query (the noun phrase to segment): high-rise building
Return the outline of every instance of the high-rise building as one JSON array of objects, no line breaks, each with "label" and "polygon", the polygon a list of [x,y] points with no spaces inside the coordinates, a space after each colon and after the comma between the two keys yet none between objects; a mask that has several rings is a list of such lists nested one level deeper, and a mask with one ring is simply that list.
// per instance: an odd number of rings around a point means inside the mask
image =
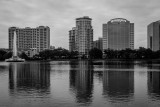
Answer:
[{"label": "high-rise building", "polygon": [[89,52],[93,47],[93,31],[91,23],[92,19],[87,16],[83,16],[85,17],[76,18],[76,27],[75,27],[71,30],[69,32],[70,37],[69,35],[70,40],[69,38],[70,51],[73,51],[74,50],[79,52],[80,57],[84,55],[87,57],[88,57]]},{"label": "high-rise building", "polygon": [[93,48],[97,48],[98,49],[103,50],[103,38],[98,38],[98,40],[93,41]]},{"label": "high-rise building", "polygon": [[73,27],[72,30],[69,31],[69,49],[70,53],[72,51],[77,51],[76,47],[76,43],[75,39],[76,41],[76,36],[77,32],[76,27]]},{"label": "high-rise building", "polygon": [[14,31],[16,31],[17,39],[17,47],[19,51],[26,51],[32,48],[37,49],[37,52],[44,51],[42,50],[49,49],[50,47],[50,29],[47,25],[46,27],[44,26],[40,26],[36,28],[25,27],[27,28],[10,27],[8,33],[9,31],[9,49],[13,50],[13,41]]},{"label": "high-rise building", "polygon": [[160,21],[155,21],[157,22],[153,22],[147,26],[147,47],[151,49],[153,51],[155,51],[160,50]]},{"label": "high-rise building", "polygon": [[129,23],[131,22],[127,20],[122,18],[114,18],[116,19],[111,19],[107,24],[103,24],[103,50],[109,49],[118,50],[126,49],[127,48],[134,49],[134,23]]},{"label": "high-rise building", "polygon": [[77,36],[77,48],[80,56],[81,54],[81,56],[84,55],[88,56],[89,52],[93,47],[93,31],[91,23],[92,19],[87,16],[83,16],[85,17],[77,18],[76,20]]}]

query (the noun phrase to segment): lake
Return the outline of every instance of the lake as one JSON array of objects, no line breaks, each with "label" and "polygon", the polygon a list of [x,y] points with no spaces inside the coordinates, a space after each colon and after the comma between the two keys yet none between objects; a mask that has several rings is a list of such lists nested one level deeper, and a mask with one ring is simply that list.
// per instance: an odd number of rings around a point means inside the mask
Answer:
[{"label": "lake", "polygon": [[0,107],[160,107],[160,61],[106,61],[101,60],[97,61],[77,61],[61,61],[39,62],[20,62],[16,63],[0,62]]}]

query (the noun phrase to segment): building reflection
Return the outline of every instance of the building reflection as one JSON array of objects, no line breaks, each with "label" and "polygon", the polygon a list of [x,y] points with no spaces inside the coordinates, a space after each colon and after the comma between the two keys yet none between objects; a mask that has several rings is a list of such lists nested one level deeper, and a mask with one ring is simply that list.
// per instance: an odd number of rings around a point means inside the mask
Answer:
[{"label": "building reflection", "polygon": [[86,104],[92,102],[92,98],[93,84],[93,67],[91,63],[92,62],[86,61],[80,61],[74,62],[76,61],[71,61],[70,64],[71,69],[70,70],[70,85],[71,91],[75,94],[77,102],[79,103],[83,103]]},{"label": "building reflection", "polygon": [[0,65],[0,74],[6,72],[4,71],[8,71],[8,65]]},{"label": "building reflection", "polygon": [[132,63],[132,65],[130,64],[128,65],[124,63],[119,63],[119,62],[112,64],[106,64],[104,61],[103,81],[103,93],[104,97],[108,99],[112,102],[126,101],[130,101],[133,97],[134,89],[134,70],[133,72],[134,67]]},{"label": "building reflection", "polygon": [[160,72],[158,71],[149,71],[149,69],[160,69],[160,68],[157,68],[160,66],[156,67],[158,66],[153,67],[151,63],[148,67],[148,76],[147,74],[148,80],[148,93],[149,97],[153,98],[154,99],[160,99]]},{"label": "building reflection", "polygon": [[50,64],[48,63],[43,63],[33,62],[31,63],[11,63],[9,67],[9,84],[10,94],[15,96],[16,95],[22,95],[22,96],[26,94],[27,95],[38,94],[40,96],[42,96],[48,94],[50,89]]}]

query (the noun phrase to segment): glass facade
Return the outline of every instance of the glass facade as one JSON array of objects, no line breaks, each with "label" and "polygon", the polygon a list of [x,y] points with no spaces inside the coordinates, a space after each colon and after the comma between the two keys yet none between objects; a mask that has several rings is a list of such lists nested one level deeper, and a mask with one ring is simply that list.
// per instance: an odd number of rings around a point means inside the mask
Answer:
[{"label": "glass facade", "polygon": [[156,21],[158,22],[154,22],[148,25],[147,28],[147,48],[152,49],[150,50],[155,51],[160,50],[160,21]]},{"label": "glass facade", "polygon": [[134,24],[129,22],[128,20],[120,18],[115,18],[117,19],[113,19],[106,24],[103,24],[103,50],[107,49],[110,48],[108,49],[120,50],[128,48],[133,49],[134,49]]}]

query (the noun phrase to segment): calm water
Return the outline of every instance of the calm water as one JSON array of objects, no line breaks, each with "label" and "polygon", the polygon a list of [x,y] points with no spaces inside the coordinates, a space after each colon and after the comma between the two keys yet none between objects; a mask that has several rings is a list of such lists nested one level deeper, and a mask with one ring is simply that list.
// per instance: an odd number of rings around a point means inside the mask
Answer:
[{"label": "calm water", "polygon": [[132,62],[126,61],[96,61],[92,62],[86,61],[52,61],[50,62],[36,62],[14,63],[0,62],[0,107],[74,107],[78,106],[97,107],[160,107],[160,62],[154,61],[147,62],[137,61]]}]

